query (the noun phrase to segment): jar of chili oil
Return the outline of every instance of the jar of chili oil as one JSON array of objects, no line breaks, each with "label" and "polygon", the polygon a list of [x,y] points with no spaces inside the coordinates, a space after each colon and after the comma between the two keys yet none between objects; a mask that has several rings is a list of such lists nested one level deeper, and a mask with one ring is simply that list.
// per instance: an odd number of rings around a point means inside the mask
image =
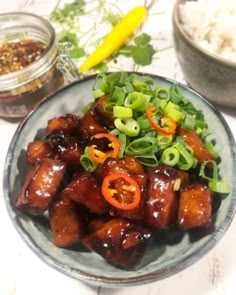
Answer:
[{"label": "jar of chili oil", "polygon": [[18,13],[8,13],[0,15],[0,118],[23,118],[32,110],[39,101],[53,93],[62,87],[65,83],[65,76],[58,65],[59,55],[59,45],[57,41],[55,32],[52,26],[48,21],[41,17],[33,14],[20,12]]}]

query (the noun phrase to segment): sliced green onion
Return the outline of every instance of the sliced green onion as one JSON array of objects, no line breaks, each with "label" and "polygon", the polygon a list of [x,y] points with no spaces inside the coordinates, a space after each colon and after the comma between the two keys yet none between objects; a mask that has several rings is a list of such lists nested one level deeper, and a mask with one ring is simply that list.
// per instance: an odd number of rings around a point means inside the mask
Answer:
[{"label": "sliced green onion", "polygon": [[128,107],[133,109],[137,111],[143,112],[147,109],[148,105],[148,103],[150,100],[151,96],[149,95],[144,94],[140,92],[131,92],[133,93],[129,93],[125,99],[124,104],[125,107]]},{"label": "sliced green onion", "polygon": [[125,148],[129,142],[127,136],[123,133],[122,133],[117,129],[113,129],[113,130],[109,132],[109,133],[118,137],[120,142],[120,151],[118,157],[119,158],[125,157],[124,156]]},{"label": "sliced green onion", "polygon": [[172,101],[176,104],[180,104],[181,102],[185,103],[189,103],[188,102],[184,97],[182,92],[179,86],[175,84],[173,84],[170,88],[170,97]]},{"label": "sliced green onion", "polygon": [[82,110],[83,114],[84,113],[88,112],[91,107],[93,103],[94,102],[90,102],[84,106]]},{"label": "sliced green onion", "polygon": [[152,154],[148,155],[138,155],[134,157],[143,165],[147,167],[154,167],[158,165],[158,161],[155,155],[156,154]]},{"label": "sliced green onion", "polygon": [[187,114],[185,117],[185,118],[182,124],[182,128],[190,130],[193,130],[195,126],[195,117],[191,115]]},{"label": "sliced green onion", "polygon": [[[97,74],[92,87],[92,91],[94,91],[99,89],[104,93],[108,93],[104,91],[100,88],[101,86],[101,84],[103,80],[106,80],[106,75],[103,73],[99,73],[101,74]],[[100,85],[97,85],[98,84]]]},{"label": "sliced green onion", "polygon": [[195,122],[195,128],[199,128],[203,130],[203,129],[207,128],[207,125],[205,121],[204,120],[203,118],[202,120],[196,119]]},{"label": "sliced green onion", "polygon": [[92,172],[97,168],[98,163],[92,160],[89,155],[89,149],[87,146],[84,151],[84,155],[83,153],[80,158],[80,163],[85,170],[86,171],[91,173]]},{"label": "sliced green onion", "polygon": [[207,128],[203,129],[201,129],[200,133],[197,129],[197,132],[201,139],[203,140],[207,137],[212,134],[211,130],[210,130]]},{"label": "sliced green onion", "polygon": [[161,133],[158,133],[157,136],[157,146],[161,149],[163,149],[167,147],[172,143],[173,139],[173,135],[165,135]]},{"label": "sliced green onion", "polygon": [[113,108],[113,113],[114,117],[119,118],[131,118],[133,115],[133,110],[131,108],[120,106],[115,105]]},{"label": "sliced green onion", "polygon": [[208,151],[216,158],[220,157],[219,156],[219,154],[215,147],[213,143],[209,141],[210,142],[205,142],[204,144]]},{"label": "sliced green onion", "polygon": [[109,101],[115,103],[117,105],[121,105],[119,106],[123,105],[126,93],[125,92],[123,88],[115,86],[110,96]]},{"label": "sliced green onion", "polygon": [[100,89],[96,89],[92,91],[93,95],[93,96],[95,99],[100,97],[104,95],[105,93]]},{"label": "sliced green onion", "polygon": [[179,161],[178,161],[177,165],[180,169],[184,170],[188,170],[193,167],[196,163],[195,158],[192,153],[190,153],[186,147],[188,146],[186,144],[182,144],[179,142],[175,142],[173,146],[174,147],[177,149],[180,155]]},{"label": "sliced green onion", "polygon": [[154,98],[151,100],[151,104],[162,110],[164,109],[167,103],[167,100],[163,100],[158,98]]},{"label": "sliced green onion", "polygon": [[170,98],[170,92],[168,88],[166,88],[160,87],[156,89],[155,92],[155,97],[159,98],[157,99],[168,101]]},{"label": "sliced green onion", "polygon": [[136,74],[131,74],[130,76],[130,80],[134,87],[137,91],[145,93],[150,92],[151,92],[151,85],[153,85],[153,79],[149,76],[139,76]]},{"label": "sliced green onion", "polygon": [[140,127],[137,121],[132,118],[123,118],[125,119],[116,118],[114,122],[115,127],[120,131],[131,137],[135,137],[139,134],[140,128]]},{"label": "sliced green onion", "polygon": [[180,108],[180,106],[170,101],[166,104],[166,105],[163,110],[164,113],[169,116],[178,123],[183,119],[185,115],[184,114]]},{"label": "sliced green onion", "polygon": [[156,142],[155,138],[149,137],[143,137],[134,140],[127,145],[126,149],[126,153],[134,155],[139,155],[151,153],[150,154],[157,152],[157,149]]},{"label": "sliced green onion", "polygon": [[216,181],[212,180],[208,182],[208,185],[209,187],[212,191],[224,194],[227,194],[231,192],[230,187],[229,183],[228,183],[224,181]]},{"label": "sliced green onion", "polygon": [[170,110],[167,115],[172,118],[172,119],[178,123],[181,122],[184,117],[184,114],[180,111],[178,109],[174,109],[174,108]]},{"label": "sliced green onion", "polygon": [[[100,89],[105,93],[112,93],[115,86],[119,86],[120,84],[119,82],[124,80],[124,77],[125,73],[112,73],[108,75],[102,74],[104,75],[100,74],[100,75],[102,78],[100,85]],[[127,78],[127,75],[126,76]]]},{"label": "sliced green onion", "polygon": [[[218,168],[216,162],[212,160],[207,160],[209,161],[205,161],[201,164],[200,171],[200,176],[207,180],[208,180],[208,184],[210,189],[215,192],[225,194],[230,193],[230,186],[227,182],[220,180],[219,181]],[[207,175],[207,167],[210,163],[212,171],[212,176]]]},{"label": "sliced green onion", "polygon": [[[205,161],[201,164],[200,171],[199,175],[205,179],[210,181],[213,180],[218,180],[218,170],[216,162],[212,160],[207,160],[209,161]],[[211,166],[212,168],[212,176],[208,176],[207,173],[207,166]]]},{"label": "sliced green onion", "polygon": [[133,83],[131,83],[128,81],[126,81],[123,87],[124,87],[124,88],[127,94],[128,93],[134,92],[134,88],[132,84]]},{"label": "sliced green onion", "polygon": [[144,131],[152,129],[152,127],[149,120],[148,119],[145,113],[143,115],[138,117],[137,120],[137,121],[139,125],[141,130],[146,130]]},{"label": "sliced green onion", "polygon": [[162,154],[161,158],[161,162],[166,165],[173,166],[175,166],[178,162],[180,158],[180,154],[178,150],[174,147],[170,147],[166,149],[165,149]]},{"label": "sliced green onion", "polygon": [[120,158],[124,157],[125,149],[128,141],[127,140],[127,136],[123,133],[119,133],[118,137],[120,142],[120,151],[118,157]]},{"label": "sliced green onion", "polygon": [[163,110],[165,114],[169,114],[171,110],[176,109],[174,110],[179,110],[180,108],[180,106],[170,101],[166,104],[166,105],[164,109]]}]

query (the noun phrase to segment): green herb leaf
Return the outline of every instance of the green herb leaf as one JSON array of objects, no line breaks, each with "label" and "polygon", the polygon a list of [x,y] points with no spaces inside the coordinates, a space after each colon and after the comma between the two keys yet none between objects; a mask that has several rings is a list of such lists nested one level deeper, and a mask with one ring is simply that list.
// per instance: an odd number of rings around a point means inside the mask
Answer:
[{"label": "green herb leaf", "polygon": [[133,59],[136,64],[144,66],[148,65],[152,63],[153,56],[155,53],[155,51],[153,47],[149,42],[151,41],[151,37],[148,34],[144,33],[134,38],[134,45],[124,45],[118,53],[118,55],[121,54],[125,56],[133,58]]},{"label": "green herb leaf", "polygon": [[113,27],[121,20],[122,16],[118,14],[116,14],[109,12],[104,18],[104,20],[112,25]]},{"label": "green herb leaf", "polygon": [[147,33],[144,33],[134,38],[134,41],[137,46],[144,46],[148,45],[151,40],[150,34],[149,36]]},{"label": "green herb leaf", "polygon": [[85,2],[84,0],[75,0],[74,2],[65,4],[63,8],[59,8],[52,12],[51,16],[52,20],[62,23],[66,21],[66,19],[70,19],[71,20],[78,16],[80,14],[84,12]]},{"label": "green herb leaf", "polygon": [[85,52],[84,48],[82,48],[78,46],[74,46],[70,51],[70,54],[72,58],[79,58],[85,56]]}]

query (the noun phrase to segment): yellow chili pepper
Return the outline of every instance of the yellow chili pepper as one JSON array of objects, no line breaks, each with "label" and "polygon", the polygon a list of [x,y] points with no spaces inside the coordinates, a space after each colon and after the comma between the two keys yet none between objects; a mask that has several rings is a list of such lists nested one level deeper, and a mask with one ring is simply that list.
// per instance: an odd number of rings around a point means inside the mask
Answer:
[{"label": "yellow chili pepper", "polygon": [[141,23],[147,15],[147,9],[142,6],[138,6],[133,9],[125,16],[121,19],[108,35],[98,48],[90,55],[80,68],[80,72],[82,73],[86,71],[95,66],[110,56],[110,55],[121,47],[125,41],[131,34]]}]

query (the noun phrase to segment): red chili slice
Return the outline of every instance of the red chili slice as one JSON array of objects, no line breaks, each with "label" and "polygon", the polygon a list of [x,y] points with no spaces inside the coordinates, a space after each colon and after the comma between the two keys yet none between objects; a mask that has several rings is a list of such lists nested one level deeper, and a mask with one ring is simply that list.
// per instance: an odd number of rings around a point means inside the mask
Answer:
[{"label": "red chili slice", "polygon": [[[152,126],[159,132],[165,135],[171,135],[174,133],[175,133],[177,125],[176,123],[171,117],[161,114],[160,110],[157,107],[153,106],[149,106],[146,111],[146,114],[149,121]],[[154,116],[157,115],[156,117]],[[159,123],[160,121],[160,125]]]},{"label": "red chili slice", "polygon": [[89,154],[91,158],[92,159],[98,163],[102,163],[101,164],[109,157],[117,158],[119,154],[120,148],[120,143],[119,139],[115,136],[111,134],[107,133],[99,133],[92,136],[91,140],[92,139],[104,139],[104,138],[108,139],[110,143],[106,146],[110,149],[107,151],[103,151],[97,148],[97,145],[91,145],[89,148]]},{"label": "red chili slice", "polygon": [[107,202],[113,206],[118,209],[124,210],[128,210],[133,209],[138,206],[141,198],[141,194],[139,185],[136,180],[132,177],[124,173],[115,173],[109,175],[104,178],[102,185],[102,193]]}]

